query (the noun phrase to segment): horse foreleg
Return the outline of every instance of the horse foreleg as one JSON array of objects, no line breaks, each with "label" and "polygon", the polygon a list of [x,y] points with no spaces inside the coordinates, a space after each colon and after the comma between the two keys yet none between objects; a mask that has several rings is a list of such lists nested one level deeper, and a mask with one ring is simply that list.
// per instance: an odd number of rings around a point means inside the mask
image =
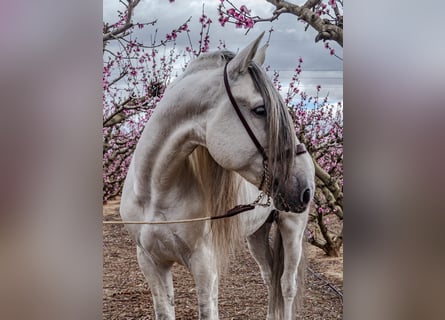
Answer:
[{"label": "horse foreleg", "polygon": [[305,213],[300,214],[280,212],[278,227],[282,237],[282,243],[284,251],[284,267],[281,279],[281,286],[284,303],[284,320],[291,320],[294,316],[294,303],[299,289],[298,286],[299,281],[298,276],[299,266],[302,261],[303,246],[302,242],[307,219],[307,214]]},{"label": "horse foreleg", "polygon": [[199,319],[204,320],[218,320],[218,272],[215,259],[212,252],[211,247],[203,246],[195,251],[194,251],[190,259],[190,270],[194,278],[198,296],[199,314]]},{"label": "horse foreleg", "polygon": [[147,281],[152,293],[155,314],[156,320],[171,320],[175,319],[174,300],[174,294],[171,268],[172,266],[169,262],[168,264],[156,263],[153,261],[152,257],[147,254],[138,246],[137,249],[137,259],[141,269]]},{"label": "horse foreleg", "polygon": [[272,263],[272,259],[269,242],[269,234],[272,223],[266,222],[254,233],[247,238],[248,247],[253,257],[257,263],[260,269],[261,275],[264,282],[269,288],[270,284],[271,270]]}]

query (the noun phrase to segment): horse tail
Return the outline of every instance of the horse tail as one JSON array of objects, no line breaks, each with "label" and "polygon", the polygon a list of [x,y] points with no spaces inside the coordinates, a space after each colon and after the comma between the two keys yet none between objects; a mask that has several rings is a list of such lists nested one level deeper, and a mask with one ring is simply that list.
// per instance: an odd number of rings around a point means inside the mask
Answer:
[{"label": "horse tail", "polygon": [[[271,294],[269,307],[272,315],[274,315],[274,319],[278,320],[284,318],[284,300],[281,283],[281,279],[284,271],[284,250],[283,241],[280,230],[278,226],[278,220],[277,222],[277,226],[273,245],[272,256]],[[303,242],[300,261],[297,267],[297,278],[296,276],[297,293],[293,305],[293,318],[297,314],[297,310],[301,308],[303,301],[303,294],[305,282],[306,263],[304,246]]]},{"label": "horse tail", "polygon": [[271,308],[270,313],[274,315],[274,319],[283,319],[284,303],[281,284],[281,278],[283,274],[284,268],[284,250],[282,237],[278,226],[276,229],[275,236],[272,253],[272,270],[271,281],[270,302],[269,308]]}]

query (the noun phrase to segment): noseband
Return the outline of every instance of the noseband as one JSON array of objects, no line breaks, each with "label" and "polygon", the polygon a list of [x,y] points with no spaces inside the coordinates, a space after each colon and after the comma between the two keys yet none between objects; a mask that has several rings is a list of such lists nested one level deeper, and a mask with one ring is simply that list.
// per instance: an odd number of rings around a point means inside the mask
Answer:
[{"label": "noseband", "polygon": [[[240,109],[231,91],[228,79],[227,68],[229,61],[224,65],[224,83],[228,97],[239,118],[252,141],[259,151],[263,158],[263,165],[264,169],[262,179],[259,188],[261,192],[257,199],[253,202],[256,204],[259,205],[270,206],[271,185],[271,181],[270,173],[268,167],[268,157],[264,149],[258,140],[247,122]],[[296,146],[296,155],[303,154],[307,152],[304,144],[301,143]],[[259,203],[264,196],[267,196],[267,200],[266,204],[261,204]],[[262,189],[265,184],[266,188],[265,195],[262,190]]]}]

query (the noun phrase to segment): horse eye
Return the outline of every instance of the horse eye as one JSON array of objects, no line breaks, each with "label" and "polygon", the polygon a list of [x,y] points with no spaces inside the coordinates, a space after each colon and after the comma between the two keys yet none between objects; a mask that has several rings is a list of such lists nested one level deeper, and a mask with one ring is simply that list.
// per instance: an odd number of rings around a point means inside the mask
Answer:
[{"label": "horse eye", "polygon": [[264,106],[261,106],[257,107],[252,110],[256,115],[261,116],[263,117],[267,115],[267,114],[266,110]]}]

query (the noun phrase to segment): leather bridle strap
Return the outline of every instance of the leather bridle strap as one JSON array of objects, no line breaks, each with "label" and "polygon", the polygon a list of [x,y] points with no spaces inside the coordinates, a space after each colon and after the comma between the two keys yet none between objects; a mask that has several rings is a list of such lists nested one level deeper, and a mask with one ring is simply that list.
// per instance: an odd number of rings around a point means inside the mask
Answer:
[{"label": "leather bridle strap", "polygon": [[267,161],[268,158],[266,153],[264,149],[256,137],[248,124],[239,107],[236,102],[235,98],[234,98],[229,85],[227,71],[227,67],[229,62],[228,61],[225,65],[224,70],[224,82],[227,93],[232,105],[234,108],[237,114],[248,134],[255,145],[264,158],[264,161]]}]

